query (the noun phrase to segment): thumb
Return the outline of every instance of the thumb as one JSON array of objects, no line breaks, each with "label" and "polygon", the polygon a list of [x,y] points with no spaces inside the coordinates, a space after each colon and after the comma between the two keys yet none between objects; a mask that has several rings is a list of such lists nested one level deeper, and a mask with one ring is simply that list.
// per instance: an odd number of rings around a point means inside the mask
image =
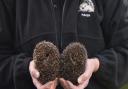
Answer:
[{"label": "thumb", "polygon": [[30,64],[29,69],[32,76],[32,77],[37,78],[40,76],[39,72],[38,71],[35,67],[35,65],[34,61],[31,61]]},{"label": "thumb", "polygon": [[51,85],[51,89],[56,89],[56,87],[58,83],[58,79],[56,78],[53,82],[52,87]]},{"label": "thumb", "polygon": [[38,71],[36,70],[35,70],[32,72],[33,74],[32,73],[33,77],[38,78],[39,78],[40,75]]},{"label": "thumb", "polygon": [[88,59],[85,72],[78,78],[78,83],[80,84],[89,79],[91,78],[89,77],[91,77],[94,70],[94,68],[92,66],[92,60]]},{"label": "thumb", "polygon": [[88,79],[88,77],[85,73],[83,74],[79,77],[77,81],[78,81],[79,84],[81,84]]}]

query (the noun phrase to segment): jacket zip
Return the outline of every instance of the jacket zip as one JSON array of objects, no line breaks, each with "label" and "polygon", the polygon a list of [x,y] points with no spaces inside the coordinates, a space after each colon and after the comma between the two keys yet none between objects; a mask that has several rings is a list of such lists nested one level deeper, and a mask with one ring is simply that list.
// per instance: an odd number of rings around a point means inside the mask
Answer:
[{"label": "jacket zip", "polygon": [[[58,35],[57,32],[58,34],[57,27],[57,21],[56,20],[54,7],[53,0],[50,0],[52,12],[52,16],[54,21],[54,27],[56,34],[56,39],[58,40]],[[57,45],[59,46],[59,42],[57,41]]]},{"label": "jacket zip", "polygon": [[67,1],[68,0],[65,0],[64,3],[62,13],[62,21],[61,26],[60,35],[61,39],[60,37],[60,42],[61,52],[63,49],[62,50],[63,44],[62,34],[63,36],[62,31],[64,30],[63,25],[64,25],[64,21],[65,9]]},{"label": "jacket zip", "polygon": [[53,14],[52,17],[53,15],[53,19],[55,23],[55,30],[57,34],[56,35],[57,40],[58,39],[57,43],[58,42],[57,46],[58,44],[60,51],[64,50],[62,49],[63,43],[62,34],[63,28],[64,16],[65,12],[65,8],[67,0],[64,1],[64,3],[62,12],[62,16],[61,19],[62,17],[61,25],[61,29],[57,29],[57,23],[55,13],[55,11],[53,7],[54,7],[53,0],[51,0],[51,6]]}]

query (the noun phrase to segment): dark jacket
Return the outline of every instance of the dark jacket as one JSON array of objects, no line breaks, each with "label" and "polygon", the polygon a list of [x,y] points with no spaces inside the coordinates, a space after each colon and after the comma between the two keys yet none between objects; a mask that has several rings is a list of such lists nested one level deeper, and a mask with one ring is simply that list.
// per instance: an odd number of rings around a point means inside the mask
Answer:
[{"label": "dark jacket", "polygon": [[94,5],[93,11],[82,11],[79,7],[81,3],[85,2],[81,0],[65,0],[63,7],[59,6],[61,4],[57,4],[57,2],[50,0],[0,0],[0,89],[35,89],[30,76],[28,68],[29,63],[32,59],[32,55],[35,45],[39,42],[43,40],[51,41],[52,42],[59,47],[60,51],[64,49],[69,43],[74,41],[78,41],[86,45],[88,52],[89,57],[98,57],[100,61],[100,68],[98,72],[94,73],[87,88],[85,89],[117,89],[121,86],[128,81],[128,0],[91,0]]}]

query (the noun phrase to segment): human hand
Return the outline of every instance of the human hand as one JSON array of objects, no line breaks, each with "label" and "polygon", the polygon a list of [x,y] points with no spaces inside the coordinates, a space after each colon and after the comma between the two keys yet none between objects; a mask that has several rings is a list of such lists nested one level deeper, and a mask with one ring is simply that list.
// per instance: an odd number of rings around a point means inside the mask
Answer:
[{"label": "human hand", "polygon": [[72,85],[74,84],[69,81],[62,78],[59,79],[59,80],[61,84],[64,89],[82,89],[86,88],[93,73],[97,71],[99,68],[99,64],[100,66],[99,60],[97,58],[93,58],[91,59],[87,59],[86,67],[86,71],[78,78],[78,85]]},{"label": "human hand", "polygon": [[56,79],[53,81],[51,81],[43,85],[36,79],[39,78],[40,74],[39,73],[35,68],[35,64],[34,61],[31,61],[29,66],[29,70],[33,83],[37,89],[56,89],[57,83],[57,79]]}]

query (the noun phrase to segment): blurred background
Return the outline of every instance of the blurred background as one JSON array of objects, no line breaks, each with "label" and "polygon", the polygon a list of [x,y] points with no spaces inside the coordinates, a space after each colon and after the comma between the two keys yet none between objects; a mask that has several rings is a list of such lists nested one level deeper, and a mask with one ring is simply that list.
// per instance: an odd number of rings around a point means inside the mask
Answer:
[{"label": "blurred background", "polygon": [[128,89],[128,84],[125,85],[125,86],[120,89]]}]

